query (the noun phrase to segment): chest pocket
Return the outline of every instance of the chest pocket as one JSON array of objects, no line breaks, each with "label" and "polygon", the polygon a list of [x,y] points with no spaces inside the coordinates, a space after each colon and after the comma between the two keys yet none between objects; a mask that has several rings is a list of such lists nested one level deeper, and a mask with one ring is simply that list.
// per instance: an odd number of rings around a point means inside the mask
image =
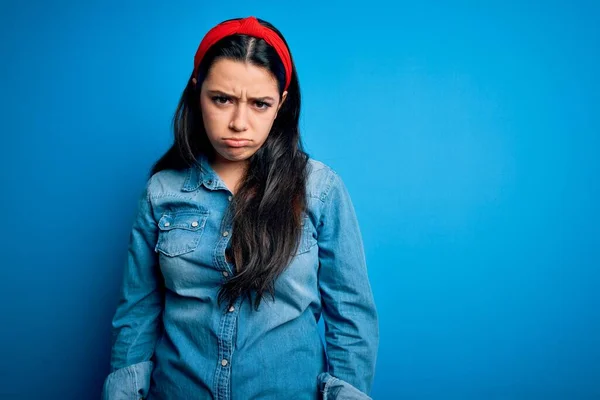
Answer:
[{"label": "chest pocket", "polygon": [[193,251],[198,247],[209,213],[205,211],[193,209],[169,212],[165,212],[160,219],[158,223],[158,238],[155,250],[160,252],[167,256],[172,257],[184,254]]},{"label": "chest pocket", "polygon": [[304,253],[309,251],[313,246],[317,244],[317,240],[313,237],[313,226],[311,222],[309,216],[305,215],[302,221],[302,231],[299,246],[296,255]]}]

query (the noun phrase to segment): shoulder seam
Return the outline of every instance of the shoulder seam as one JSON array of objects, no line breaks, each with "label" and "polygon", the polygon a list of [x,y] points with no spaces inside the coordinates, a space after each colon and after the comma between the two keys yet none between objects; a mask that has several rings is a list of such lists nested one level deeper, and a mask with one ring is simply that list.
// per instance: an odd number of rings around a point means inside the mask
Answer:
[{"label": "shoulder seam", "polygon": [[325,187],[320,197],[320,201],[325,204],[328,197],[334,184],[334,181],[337,180],[338,175],[335,170],[334,170],[330,167],[328,167],[328,175],[326,179],[326,182]]}]

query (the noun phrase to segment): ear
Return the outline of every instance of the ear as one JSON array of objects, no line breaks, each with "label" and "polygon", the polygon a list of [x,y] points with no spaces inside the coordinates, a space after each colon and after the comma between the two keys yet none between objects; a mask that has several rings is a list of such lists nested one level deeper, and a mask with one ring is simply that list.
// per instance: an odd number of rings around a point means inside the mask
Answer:
[{"label": "ear", "polygon": [[280,100],[279,104],[277,108],[277,111],[275,115],[276,118],[278,113],[281,107],[285,101],[287,97],[288,92],[286,91],[284,91],[281,97],[281,102]]},{"label": "ear", "polygon": [[191,79],[193,84],[194,84],[194,87],[197,83],[197,82],[196,78],[193,78]]}]

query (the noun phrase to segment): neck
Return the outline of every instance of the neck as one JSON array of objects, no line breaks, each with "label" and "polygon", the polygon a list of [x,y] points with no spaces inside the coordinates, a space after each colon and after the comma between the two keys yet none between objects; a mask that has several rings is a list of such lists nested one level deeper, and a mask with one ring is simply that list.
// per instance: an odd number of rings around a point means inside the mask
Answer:
[{"label": "neck", "polygon": [[236,192],[240,182],[245,174],[249,164],[249,160],[237,161],[229,161],[217,156],[216,158],[209,163],[213,169],[233,194]]}]

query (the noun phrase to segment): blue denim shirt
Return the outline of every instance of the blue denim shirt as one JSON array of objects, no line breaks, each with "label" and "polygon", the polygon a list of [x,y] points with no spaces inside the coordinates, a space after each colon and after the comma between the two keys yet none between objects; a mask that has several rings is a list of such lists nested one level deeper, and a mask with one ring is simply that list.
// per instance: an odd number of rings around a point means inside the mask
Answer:
[{"label": "blue denim shirt", "polygon": [[[237,301],[232,308],[217,303],[217,293],[222,283],[236,271],[224,254],[230,243],[231,220],[227,211],[232,194],[204,157],[200,157],[200,166],[181,171],[169,170],[161,171],[150,178],[140,199],[139,210],[131,234],[120,298],[113,320],[113,339],[110,373],[104,382],[103,399],[268,399],[369,399],[374,373],[379,336],[377,314],[367,273],[361,233],[348,191],[337,173],[321,162],[310,158],[307,185],[308,207],[303,216],[303,232],[298,250],[287,268],[275,281],[275,301],[266,295],[257,312],[248,301]],[[317,324],[322,315],[325,325],[325,345],[321,339]]]}]

